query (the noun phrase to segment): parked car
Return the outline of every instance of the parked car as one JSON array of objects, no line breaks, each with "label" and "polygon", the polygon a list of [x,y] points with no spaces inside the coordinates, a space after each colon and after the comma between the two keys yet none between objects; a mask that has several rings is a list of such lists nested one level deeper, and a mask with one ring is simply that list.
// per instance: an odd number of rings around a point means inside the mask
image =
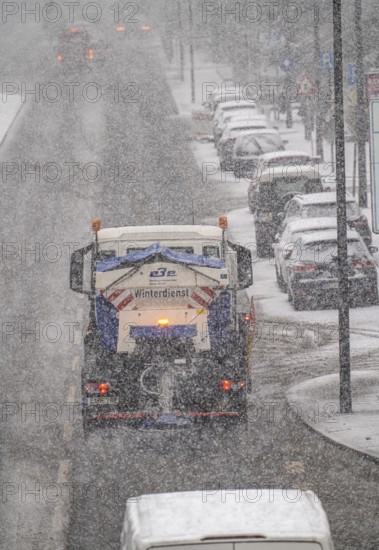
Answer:
[{"label": "parked car", "polygon": [[241,110],[226,112],[221,116],[216,126],[213,127],[214,138],[216,145],[221,137],[226,127],[236,121],[258,120],[265,123],[265,127],[269,127],[269,122],[266,116],[263,114],[258,113],[256,109],[244,109]]},{"label": "parked car", "polygon": [[228,169],[232,170],[234,167],[232,160],[234,145],[237,138],[242,135],[250,135],[249,133],[262,130],[267,130],[267,122],[257,119],[249,119],[245,120],[237,120],[230,123],[225,129],[218,144],[218,151],[220,159],[220,165],[222,169]]},{"label": "parked car", "polygon": [[[288,270],[288,296],[293,305],[295,310],[333,306],[336,307],[338,298],[338,273],[337,230],[327,230],[308,233],[300,237],[293,248],[287,259],[291,260]],[[372,247],[370,252],[356,231],[348,231],[347,236],[348,262],[349,297],[350,305],[370,305],[378,303],[377,269],[371,253],[379,251],[376,247]]]},{"label": "parked car", "polygon": [[[336,204],[336,194],[332,192],[324,192],[308,195],[297,195],[287,204],[284,211],[283,226],[290,221],[294,219],[324,217],[336,216],[337,211]],[[362,212],[354,197],[349,193],[346,194],[348,224],[350,228],[355,229],[361,236],[366,244],[369,245],[372,243],[372,235],[367,218]]]},{"label": "parked car", "polygon": [[214,113],[214,125],[216,126],[220,118],[223,113],[228,112],[246,109],[254,109],[258,110],[257,104],[253,101],[239,100],[230,101],[220,102],[217,107]]},{"label": "parked car", "polygon": [[299,489],[277,488],[264,489],[258,488],[232,490],[211,488],[207,490],[141,495],[127,500],[121,536],[121,550],[310,550],[334,550],[327,516],[318,496],[311,491],[302,491],[299,499]]},{"label": "parked car", "polygon": [[284,175],[281,167],[275,167],[268,171],[263,172],[255,191],[256,210],[254,219],[255,223],[257,252],[259,256],[266,256],[272,254],[272,245],[281,223],[283,216],[283,211],[287,202],[295,195],[299,193],[308,194],[322,191],[322,183],[318,171],[309,166],[303,166],[300,176],[297,167],[288,168]]},{"label": "parked car", "polygon": [[337,221],[335,217],[328,217],[324,218],[303,219],[291,221],[287,224],[281,234],[279,233],[275,236],[275,240],[272,246],[274,253],[275,269],[277,282],[279,287],[283,292],[287,292],[288,276],[288,258],[294,245],[301,236],[307,233],[331,229],[337,230]]},{"label": "parked car", "polygon": [[287,141],[283,140],[279,132],[275,129],[271,129],[268,131],[262,131],[258,134],[252,134],[248,136],[241,136],[235,143],[232,155],[232,162],[234,166],[234,171],[237,177],[247,176],[255,173],[260,161],[260,156],[266,153],[273,152],[284,151]]}]

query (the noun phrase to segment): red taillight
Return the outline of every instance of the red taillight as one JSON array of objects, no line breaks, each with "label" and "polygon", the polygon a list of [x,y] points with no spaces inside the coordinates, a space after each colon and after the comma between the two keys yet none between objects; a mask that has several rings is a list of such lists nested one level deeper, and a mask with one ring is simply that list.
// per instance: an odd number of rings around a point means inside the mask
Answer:
[{"label": "red taillight", "polygon": [[58,52],[57,59],[58,61],[62,61],[63,59],[62,55],[59,53]]},{"label": "red taillight", "polygon": [[316,270],[316,266],[315,266],[311,264],[298,264],[293,267],[293,271],[296,272],[300,273],[301,272],[312,272]]},{"label": "red taillight", "polygon": [[366,223],[365,215],[360,217],[352,220],[350,220],[350,224],[354,226],[359,225],[365,225]]},{"label": "red taillight", "polygon": [[374,263],[371,260],[367,259],[366,260],[362,260],[354,262],[352,265],[355,268],[370,267],[374,267]]},{"label": "red taillight", "polygon": [[110,388],[110,384],[108,383],[100,383],[99,386],[99,390],[100,394],[105,394],[109,392]]},{"label": "red taillight", "polygon": [[244,381],[228,379],[224,379],[220,381],[220,389],[223,391],[227,391],[240,389],[244,388],[246,384],[245,383]]},{"label": "red taillight", "polygon": [[89,49],[88,54],[89,56],[89,60],[92,61],[93,59],[93,49]]},{"label": "red taillight", "polygon": [[108,383],[88,383],[87,385],[86,383],[84,389],[86,393],[93,394],[93,393],[97,394],[99,393],[103,395],[109,393],[110,391],[110,384]]}]

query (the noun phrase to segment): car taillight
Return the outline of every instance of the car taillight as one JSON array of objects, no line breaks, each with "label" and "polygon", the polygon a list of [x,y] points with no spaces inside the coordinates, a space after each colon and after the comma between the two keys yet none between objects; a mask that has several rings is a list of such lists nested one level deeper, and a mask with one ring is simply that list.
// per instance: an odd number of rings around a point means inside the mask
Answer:
[{"label": "car taillight", "polygon": [[222,379],[220,382],[220,389],[223,391],[229,391],[233,390],[233,391],[244,388],[246,385],[245,381],[229,379]]},{"label": "car taillight", "polygon": [[315,271],[317,267],[311,264],[298,264],[293,266],[293,271],[298,273],[311,272]]},{"label": "car taillight", "polygon": [[353,263],[352,265],[354,268],[373,267],[374,267],[374,263],[369,259],[365,260],[360,260]]},{"label": "car taillight", "polygon": [[235,140],[236,139],[230,138],[227,139],[220,142],[223,145],[230,145],[234,144]]},{"label": "car taillight", "polygon": [[362,225],[366,225],[366,220],[365,216],[361,216],[358,218],[349,220],[349,224],[354,225],[352,226]]},{"label": "car taillight", "polygon": [[86,393],[91,394],[99,394],[99,393],[103,395],[109,393],[110,391],[110,383],[106,383],[102,382],[104,383],[91,383],[85,384],[84,388]]},{"label": "car taillight", "polygon": [[91,61],[93,60],[93,49],[89,49],[88,54],[90,62]]},{"label": "car taillight", "polygon": [[58,61],[62,61],[63,60],[63,56],[59,53],[58,52],[57,59]]}]

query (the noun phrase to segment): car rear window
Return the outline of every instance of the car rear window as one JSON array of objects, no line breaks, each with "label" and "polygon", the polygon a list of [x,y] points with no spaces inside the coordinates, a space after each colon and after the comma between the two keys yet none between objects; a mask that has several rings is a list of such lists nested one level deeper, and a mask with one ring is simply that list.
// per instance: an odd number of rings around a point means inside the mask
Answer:
[{"label": "car rear window", "polygon": [[302,193],[300,194],[316,193],[322,191],[322,184],[319,178],[312,179],[302,176],[296,177],[279,178],[268,183],[264,183],[260,188],[259,202],[261,206],[269,208],[275,208],[275,204],[283,198],[287,193]]},{"label": "car rear window", "polygon": [[[337,259],[337,240],[322,240],[324,241],[314,242],[305,246],[300,252],[300,256],[301,261],[306,261],[318,263],[326,263],[331,262]],[[359,241],[353,240],[348,241],[348,256],[361,258],[369,256],[363,244]]]},{"label": "car rear window", "polygon": [[[336,203],[332,203],[328,204],[317,204],[304,207],[302,213],[302,217],[306,218],[323,217],[332,217],[336,216]],[[347,217],[359,216],[359,209],[358,205],[354,202],[347,202]]]}]

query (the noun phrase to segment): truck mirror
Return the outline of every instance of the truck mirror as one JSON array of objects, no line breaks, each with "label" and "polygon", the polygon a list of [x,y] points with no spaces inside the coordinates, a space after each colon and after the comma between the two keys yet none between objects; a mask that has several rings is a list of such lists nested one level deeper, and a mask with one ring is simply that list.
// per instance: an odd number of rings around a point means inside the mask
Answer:
[{"label": "truck mirror", "polygon": [[251,256],[251,252],[248,248],[229,242],[229,246],[236,252],[237,258],[237,267],[238,281],[241,289],[247,288],[253,284],[252,260]]},{"label": "truck mirror", "polygon": [[84,294],[90,294],[90,291],[84,290],[84,257],[93,247],[92,243],[87,246],[75,251],[71,254],[70,267],[70,289],[76,292]]}]

